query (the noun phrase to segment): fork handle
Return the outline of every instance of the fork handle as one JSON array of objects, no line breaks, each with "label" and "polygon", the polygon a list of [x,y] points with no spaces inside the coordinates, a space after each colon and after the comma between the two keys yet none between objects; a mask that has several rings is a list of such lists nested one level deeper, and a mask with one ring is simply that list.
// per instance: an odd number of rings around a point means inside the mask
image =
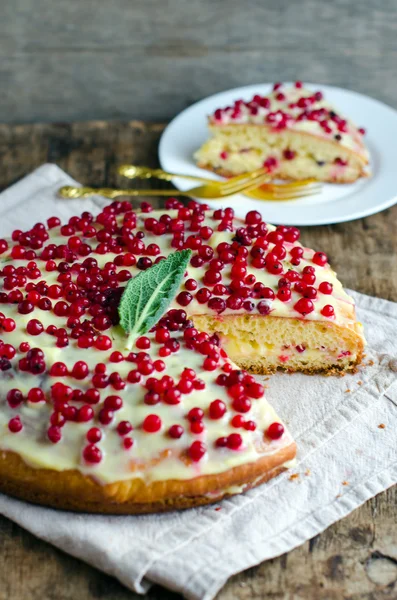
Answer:
[{"label": "fork handle", "polygon": [[155,190],[141,189],[143,190],[127,189],[99,188],[83,187],[65,186],[59,189],[60,196],[67,199],[87,198],[93,195],[99,195],[108,198],[113,199],[119,196],[130,196],[134,197],[139,196],[189,196],[189,193],[178,190]]},{"label": "fork handle", "polygon": [[146,167],[137,167],[134,165],[124,164],[117,169],[118,173],[123,176],[130,179],[136,179],[134,178],[145,179],[156,178],[161,180],[170,181],[177,177],[191,180],[193,181],[213,183],[213,179],[189,175],[170,173],[159,168],[157,169],[153,169]]},{"label": "fork handle", "polygon": [[[132,179],[138,178],[141,179],[146,179],[155,178],[167,181],[171,181],[175,178],[180,178],[205,183],[215,184],[218,180],[185,174],[167,172],[159,168],[155,169],[128,164],[125,164],[120,166],[117,170],[119,174],[127,178]],[[248,173],[242,173],[231,178],[234,181],[242,181],[246,179],[251,179],[256,177],[263,172],[263,168],[258,169]]]}]

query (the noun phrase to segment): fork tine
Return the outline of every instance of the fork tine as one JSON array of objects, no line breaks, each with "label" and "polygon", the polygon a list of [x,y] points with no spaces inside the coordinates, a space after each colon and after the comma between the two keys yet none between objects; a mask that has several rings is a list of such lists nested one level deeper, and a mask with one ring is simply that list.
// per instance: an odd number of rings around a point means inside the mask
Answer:
[{"label": "fork tine", "polygon": [[281,196],[294,194],[303,194],[301,195],[310,194],[315,194],[320,192],[322,188],[321,186],[315,186],[311,187],[305,187],[289,190],[280,189],[270,190],[271,194],[277,196]]},{"label": "fork tine", "polygon": [[285,196],[293,194],[299,194],[303,195],[310,194],[315,194],[319,193],[322,189],[322,187],[320,186],[314,186],[312,187],[307,187],[294,189],[284,190],[279,188],[274,190],[269,190],[272,195],[279,196]]},{"label": "fork tine", "polygon": [[257,200],[282,201],[294,200],[295,199],[312,196],[317,194],[319,192],[307,191],[301,191],[291,192],[288,194],[275,194],[271,192],[269,193],[264,193],[260,191],[255,190],[255,191],[250,192],[250,197],[254,198]]},{"label": "fork tine", "polygon": [[267,180],[269,178],[269,174],[262,168],[257,170],[247,173],[242,174],[232,178],[224,182],[220,182],[220,188],[225,191],[231,189],[233,190],[237,186],[239,187],[253,181],[260,176],[266,176]]},{"label": "fork tine", "polygon": [[246,182],[237,186],[230,187],[226,190],[222,190],[224,189],[219,190],[220,196],[221,197],[231,196],[240,193],[244,193],[244,191],[249,190],[255,189],[259,188],[262,183],[267,180],[260,177],[248,183]]},{"label": "fork tine", "polygon": [[298,198],[312,196],[317,195],[318,191],[300,192],[297,191],[297,192],[289,194],[281,195],[275,195],[274,198],[279,199],[285,199]]},{"label": "fork tine", "polygon": [[249,189],[254,189],[255,186],[259,187],[260,186],[272,192],[284,194],[291,194],[300,189],[308,191],[313,191],[313,193],[318,193],[322,187],[321,183],[314,179],[310,178],[304,180],[280,184],[270,182],[266,183],[269,178],[269,174],[262,169],[258,170],[258,171],[250,173],[251,179],[247,182],[243,175],[238,177],[234,178],[224,185],[220,186],[222,195],[228,195],[232,193],[238,193],[244,189],[247,189],[247,183],[249,184]]},{"label": "fork tine", "polygon": [[254,189],[260,187],[269,177],[268,173],[262,173],[248,182],[246,181],[240,183],[236,183],[235,185],[230,187],[225,190],[223,187],[219,190],[222,195],[232,195],[243,191],[247,189]]},{"label": "fork tine", "polygon": [[269,193],[273,195],[281,196],[293,194],[298,193],[306,194],[311,193],[320,193],[322,189],[322,186],[308,186],[299,188],[291,189],[286,189],[276,188],[270,189],[264,186],[261,186],[261,190],[265,193]]},{"label": "fork tine", "polygon": [[271,182],[267,183],[265,188],[274,189],[288,189],[292,190],[303,187],[321,186],[321,183],[316,180],[312,178],[301,180],[284,183],[279,184]]}]

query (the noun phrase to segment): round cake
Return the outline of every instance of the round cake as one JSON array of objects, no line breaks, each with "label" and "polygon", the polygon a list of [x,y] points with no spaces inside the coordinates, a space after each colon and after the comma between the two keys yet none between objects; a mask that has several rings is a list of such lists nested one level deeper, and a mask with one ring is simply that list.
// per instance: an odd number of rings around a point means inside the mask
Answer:
[{"label": "round cake", "polygon": [[[364,343],[361,327],[356,321],[353,300],[345,293],[323,254],[301,246],[297,228],[266,225],[257,211],[248,212],[245,222],[235,219],[232,209],[213,210],[192,201],[186,206],[171,198],[160,211],[145,203],[135,212],[128,202],[113,202],[97,216],[85,212],[62,225],[56,216],[35,225],[28,231],[13,231],[10,240],[0,240],[1,291],[0,296],[0,378],[0,490],[25,500],[68,510],[107,513],[140,513],[190,507],[216,501],[264,482],[287,468],[296,455],[295,442],[265,398],[263,385],[249,372],[272,373],[277,369],[330,374],[354,371],[361,359]],[[175,254],[188,250],[188,262],[171,297],[166,297],[165,288],[174,289],[160,269]],[[145,328],[128,330],[129,319],[120,308],[129,305],[137,321],[147,324],[157,302],[158,319]]]}]

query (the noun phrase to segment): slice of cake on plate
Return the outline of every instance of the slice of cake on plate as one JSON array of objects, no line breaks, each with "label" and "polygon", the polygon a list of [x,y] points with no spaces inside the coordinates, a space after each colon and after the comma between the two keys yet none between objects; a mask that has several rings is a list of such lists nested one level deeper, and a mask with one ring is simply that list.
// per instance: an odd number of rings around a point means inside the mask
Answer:
[{"label": "slice of cake on plate", "polygon": [[272,92],[266,96],[256,95],[248,102],[237,99],[232,106],[216,109],[207,122],[212,137],[194,155],[199,167],[210,170],[225,176],[232,176],[264,167],[276,178],[296,180],[312,178],[322,181],[341,183],[349,183],[368,175],[369,154],[363,140],[364,130],[358,127],[329,103],[320,91],[314,91],[304,88],[300,81],[293,86],[275,84]]}]

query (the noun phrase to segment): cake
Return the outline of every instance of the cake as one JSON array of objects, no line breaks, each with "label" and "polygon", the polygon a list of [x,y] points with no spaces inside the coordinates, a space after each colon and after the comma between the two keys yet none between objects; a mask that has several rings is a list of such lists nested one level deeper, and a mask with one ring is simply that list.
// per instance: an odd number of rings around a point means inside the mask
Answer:
[{"label": "cake", "polygon": [[211,137],[194,155],[199,167],[213,171],[227,177],[244,173],[263,167],[276,178],[296,180],[311,178],[322,181],[340,183],[350,183],[368,175],[369,154],[363,141],[364,129],[357,127],[328,102],[320,91],[314,92],[303,87],[302,82],[296,82],[294,86],[275,84],[271,93],[266,96],[256,94],[248,103],[238,98],[233,105],[215,110],[208,120]]},{"label": "cake", "polygon": [[[1,289],[0,294],[0,374],[2,391],[0,401],[0,491],[32,502],[69,510],[105,513],[141,513],[191,507],[220,500],[268,480],[288,467],[297,452],[290,432],[266,400],[264,386],[250,373],[273,373],[276,369],[330,374],[354,371],[361,359],[365,339],[355,317],[353,300],[346,294],[323,254],[301,246],[297,228],[266,225],[257,211],[248,212],[244,223],[235,218],[232,209],[210,211],[208,207],[192,201],[186,206],[171,198],[163,210],[153,210],[147,202],[134,212],[129,202],[113,202],[96,217],[86,212],[63,225],[55,216],[27,231],[13,231],[10,240],[0,240]],[[154,303],[146,299],[145,276],[157,273],[173,257],[188,252],[176,291],[152,326],[138,335],[127,334],[122,309],[137,281],[142,291],[132,309],[146,315]]]}]

